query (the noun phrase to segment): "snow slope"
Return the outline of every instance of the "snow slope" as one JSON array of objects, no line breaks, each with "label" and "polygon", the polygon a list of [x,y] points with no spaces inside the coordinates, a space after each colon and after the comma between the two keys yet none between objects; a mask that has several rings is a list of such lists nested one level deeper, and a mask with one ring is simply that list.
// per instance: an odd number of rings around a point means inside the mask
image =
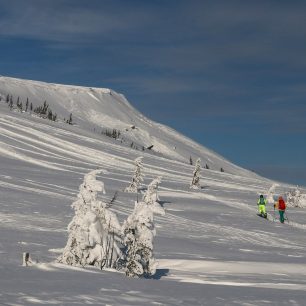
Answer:
[{"label": "snow slope", "polygon": [[218,170],[223,167],[227,173],[242,174],[246,172],[245,170],[232,164],[217,154],[208,149],[201,146],[190,139],[163,125],[153,122],[144,116],[131,106],[124,96],[110,89],[85,87],[54,84],[4,77],[0,77],[0,93],[4,101],[8,94],[13,96],[14,103],[16,103],[18,96],[24,105],[28,97],[30,104],[32,101],[34,107],[41,105],[46,100],[52,110],[57,113],[60,119],[68,119],[71,112],[72,113],[75,124],[83,129],[99,132],[106,128],[120,130],[122,137],[128,145],[132,142],[140,147],[149,147],[153,145],[152,150],[166,157],[182,161],[189,161],[190,155],[195,161],[199,156],[202,160],[203,165],[208,164],[210,168]]},{"label": "snow slope", "polygon": [[[1,78],[0,92],[4,97],[10,90],[14,97],[18,95],[43,101],[47,94],[54,98],[52,107],[67,116],[72,110],[77,124],[72,126],[61,122],[53,122],[24,113],[9,110],[4,100],[0,104],[0,305],[305,305],[306,291],[306,210],[299,208],[292,208],[288,210],[289,223],[281,224],[274,217],[273,207],[268,205],[269,220],[256,217],[257,208],[256,201],[259,193],[264,193],[274,182],[232,165],[214,153],[196,144],[192,149],[204,160],[210,158],[217,168],[224,163],[233,173],[210,170],[202,170],[202,189],[197,191],[188,189],[193,169],[188,163],[190,149],[186,139],[177,133],[144,118],[125,101],[123,97],[107,90],[93,89],[98,100],[88,98],[86,106],[77,118],[77,106],[75,100],[68,105],[72,90],[84,91],[82,97],[89,96],[90,89]],[[133,169],[133,160],[139,156],[143,156],[146,185],[156,176],[163,176],[159,196],[166,211],[166,216],[156,217],[157,235],[155,241],[155,256],[159,262],[156,276],[151,279],[128,279],[121,273],[90,268],[74,268],[54,263],[67,241],[67,226],[74,214],[70,206],[76,196],[84,175],[93,169],[102,168],[105,172],[97,177],[105,183],[106,194],[102,196],[104,200],[111,199],[115,192],[119,191],[117,199],[111,209],[117,213],[121,224],[133,208],[136,195],[122,192],[130,180]],[[134,123],[150,141],[153,136],[167,148],[158,154],[149,150],[138,151],[117,140],[93,132],[92,125],[89,108],[96,103],[96,116],[108,116],[119,121],[123,128]],[[22,253],[27,251],[40,263],[32,267],[21,267]],[[290,186],[279,183],[276,193],[284,193]],[[173,144],[177,147],[175,156],[169,153]],[[109,125],[116,120],[105,121]]]}]

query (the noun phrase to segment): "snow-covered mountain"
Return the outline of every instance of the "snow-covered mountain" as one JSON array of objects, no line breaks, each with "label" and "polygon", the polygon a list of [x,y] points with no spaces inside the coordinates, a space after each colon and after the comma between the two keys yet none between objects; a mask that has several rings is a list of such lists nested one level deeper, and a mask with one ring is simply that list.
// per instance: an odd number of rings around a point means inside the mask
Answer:
[{"label": "snow-covered mountain", "polygon": [[119,131],[124,142],[128,145],[133,144],[140,149],[150,147],[152,151],[158,153],[162,156],[181,161],[189,162],[190,155],[194,161],[200,157],[203,165],[207,164],[212,169],[220,171],[221,167],[227,172],[234,174],[249,174],[243,169],[233,164],[214,152],[200,145],[170,128],[164,125],[151,121],[135,109],[127,100],[123,95],[109,89],[54,84],[4,77],[0,77],[0,93],[2,100],[6,99],[7,95],[12,95],[16,105],[18,97],[23,104],[24,109],[26,100],[33,104],[33,108],[41,105],[46,101],[52,111],[57,114],[59,121],[67,120],[72,112],[73,121],[75,125],[81,128],[98,133],[108,129],[115,129]]},{"label": "snow-covered mountain", "polygon": [[[238,167],[211,151],[170,129],[147,119],[131,106],[123,96],[107,89],[89,88],[51,84],[0,77],[0,305],[304,305],[306,296],[306,231],[305,209],[292,207],[287,210],[288,220],[282,225],[278,220],[278,212],[274,210],[272,202],[267,205],[268,220],[256,216],[258,195],[267,192],[275,182]],[[97,175],[97,179],[104,182],[106,193],[99,197],[108,203],[117,192],[117,196],[110,208],[122,225],[133,209],[137,194],[122,192],[129,184],[134,167],[133,161],[139,156],[143,157],[144,187],[154,178],[162,176],[158,196],[167,214],[155,217],[157,235],[154,241],[154,251],[158,264],[156,276],[150,279],[132,279],[119,272],[94,268],[77,268],[56,263],[55,259],[62,253],[67,241],[67,226],[72,219],[74,213],[71,206],[77,195],[85,174],[97,168],[102,169],[102,174]],[[23,103],[23,110],[27,97],[34,107],[42,105],[45,100],[58,117],[56,122],[36,116],[33,112],[21,112],[15,108],[18,97]],[[194,191],[189,188],[194,167],[188,163],[190,155],[194,160],[200,156],[203,165],[208,164],[212,169],[202,169],[200,183],[202,188]],[[30,267],[21,266],[23,252],[30,252],[32,258],[40,262]],[[102,129],[114,129],[121,130],[122,134],[117,140],[101,134]],[[283,194],[293,186],[279,183],[271,188],[276,195]],[[11,111],[6,101],[7,95],[13,95],[14,107]],[[69,117],[72,112],[74,125],[63,122]],[[130,147],[132,141],[139,149]],[[220,167],[224,167],[225,173],[220,172]],[[145,148],[154,145],[151,150]]]}]

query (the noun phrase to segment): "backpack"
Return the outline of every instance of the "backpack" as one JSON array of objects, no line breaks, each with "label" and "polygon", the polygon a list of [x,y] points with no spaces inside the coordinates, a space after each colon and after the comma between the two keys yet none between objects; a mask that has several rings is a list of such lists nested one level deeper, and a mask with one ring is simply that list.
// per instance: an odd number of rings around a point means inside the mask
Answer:
[{"label": "backpack", "polygon": [[283,199],[279,200],[279,202],[278,209],[281,210],[285,210],[286,209],[286,205]]},{"label": "backpack", "polygon": [[266,203],[264,198],[260,198],[259,201],[259,205],[265,205]]}]

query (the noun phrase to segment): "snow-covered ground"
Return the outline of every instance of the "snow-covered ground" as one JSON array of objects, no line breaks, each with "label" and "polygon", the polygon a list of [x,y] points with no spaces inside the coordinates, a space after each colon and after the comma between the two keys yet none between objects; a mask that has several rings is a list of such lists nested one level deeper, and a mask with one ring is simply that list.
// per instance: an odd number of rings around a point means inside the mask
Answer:
[{"label": "snow-covered ground", "polygon": [[[288,213],[289,223],[280,224],[274,216],[273,205],[268,206],[268,220],[256,216],[258,195],[267,191],[274,182],[233,165],[220,156],[182,136],[169,128],[154,123],[135,111],[122,96],[109,90],[93,89],[70,86],[50,85],[42,83],[0,77],[0,93],[3,97],[0,104],[0,305],[219,305],[305,305],[306,291],[306,210],[301,208],[289,208]],[[128,186],[134,167],[134,159],[143,156],[145,178],[144,186],[157,176],[163,177],[158,193],[167,215],[155,217],[157,230],[154,247],[155,256],[159,263],[156,275],[151,279],[129,279],[121,272],[107,271],[94,268],[76,268],[55,263],[55,259],[60,255],[67,242],[67,227],[74,213],[70,206],[76,196],[84,175],[94,169],[101,168],[106,171],[97,178],[105,183],[106,194],[101,197],[108,201],[119,191],[111,210],[116,212],[121,223],[132,211],[136,195],[122,192]],[[25,101],[27,96],[34,102],[47,100],[51,108],[67,117],[71,111],[74,115],[75,125],[69,125],[61,121],[53,122],[29,114],[9,110],[5,98],[8,93]],[[133,125],[137,128],[123,132],[124,139],[146,146],[155,143],[158,150],[134,150],[126,143],[102,135],[96,130],[103,127],[123,130]],[[210,163],[212,170],[202,169],[201,190],[189,190],[194,165],[189,165],[189,156],[201,158],[203,164]],[[30,252],[32,259],[40,262],[32,267],[22,267],[22,252]],[[292,186],[279,183],[275,191],[282,194]],[[226,169],[225,173],[220,173],[220,167]]]}]

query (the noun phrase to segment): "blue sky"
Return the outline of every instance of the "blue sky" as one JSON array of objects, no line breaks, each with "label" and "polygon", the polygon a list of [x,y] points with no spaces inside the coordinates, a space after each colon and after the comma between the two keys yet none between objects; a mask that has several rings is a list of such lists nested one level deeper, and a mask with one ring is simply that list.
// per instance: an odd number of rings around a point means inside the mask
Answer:
[{"label": "blue sky", "polygon": [[269,177],[298,184],[306,184],[306,1],[251,1],[217,0],[213,1],[179,0],[35,0],[0,0],[0,75],[62,83],[90,86],[109,87],[126,95],[133,105],[150,118],[171,126],[240,165]]}]

